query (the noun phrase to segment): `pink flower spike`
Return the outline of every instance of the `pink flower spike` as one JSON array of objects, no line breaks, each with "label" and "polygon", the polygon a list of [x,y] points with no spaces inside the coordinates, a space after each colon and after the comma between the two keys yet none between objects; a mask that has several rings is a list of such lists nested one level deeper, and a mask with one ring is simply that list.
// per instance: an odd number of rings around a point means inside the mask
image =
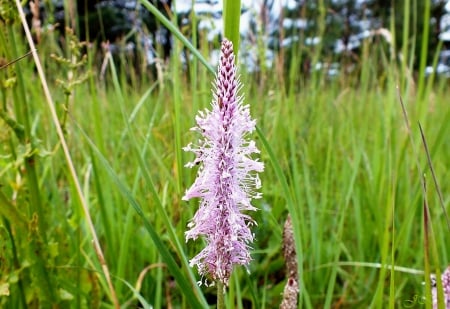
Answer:
[{"label": "pink flower spike", "polygon": [[248,265],[251,259],[249,250],[254,237],[249,227],[255,223],[251,217],[241,212],[257,210],[251,204],[252,199],[261,197],[260,193],[255,191],[261,187],[258,173],[263,171],[264,165],[250,156],[255,153],[259,153],[254,141],[245,137],[255,130],[255,122],[250,116],[249,106],[242,103],[243,99],[238,94],[241,87],[237,73],[232,43],[226,39],[222,42],[220,61],[213,94],[212,110],[201,111],[196,118],[197,126],[192,130],[200,132],[202,136],[197,145],[190,144],[183,149],[192,152],[197,156],[193,162],[187,163],[187,167],[200,165],[197,177],[194,183],[186,192],[182,200],[201,198],[200,206],[192,220],[188,225],[189,230],[185,234],[186,240],[204,237],[207,244],[205,248],[190,261],[191,266],[196,265],[201,276],[213,281],[219,281],[227,286],[234,265]]},{"label": "pink flower spike", "polygon": [[[450,266],[448,266],[446,270],[442,273],[441,277],[441,281],[442,283],[445,308],[446,309],[450,309]],[[436,278],[434,274],[432,274],[432,301],[433,309],[437,309],[438,307],[438,290],[436,280]]]}]

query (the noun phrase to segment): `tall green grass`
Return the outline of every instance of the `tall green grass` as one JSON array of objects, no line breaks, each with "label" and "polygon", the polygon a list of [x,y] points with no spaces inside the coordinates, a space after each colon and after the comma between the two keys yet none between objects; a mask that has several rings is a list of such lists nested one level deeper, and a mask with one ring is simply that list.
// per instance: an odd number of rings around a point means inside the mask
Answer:
[{"label": "tall green grass", "polygon": [[[294,223],[300,280],[299,308],[387,308],[401,308],[422,297],[430,297],[422,283],[430,273],[446,267],[450,260],[447,224],[431,178],[417,123],[421,123],[426,135],[431,160],[444,197],[444,207],[449,208],[450,113],[446,80],[431,84],[421,73],[414,84],[406,65],[412,62],[414,47],[402,49],[403,63],[375,46],[366,46],[357,76],[342,75],[333,81],[319,72],[310,79],[293,69],[283,74],[267,68],[263,89],[260,76],[248,73],[242,68],[243,93],[259,126],[255,135],[266,169],[262,176],[264,198],[255,203],[257,207],[253,260],[248,271],[236,268],[225,297],[226,308],[278,308],[286,280],[282,248],[282,226],[289,212]],[[66,95],[55,83],[56,78],[65,79],[68,68],[51,60],[48,54],[61,52],[54,45],[38,46],[38,54],[46,65],[46,75],[60,121],[68,114],[64,135],[112,280],[113,288],[122,307],[183,308],[215,307],[215,288],[197,286],[198,276],[187,262],[202,246],[201,242],[185,244],[184,233],[197,205],[180,201],[183,192],[192,182],[196,172],[182,167],[190,158],[179,149],[195,138],[189,130],[198,110],[209,107],[212,70],[206,60],[209,50],[203,41],[201,51],[194,48],[178,29],[174,21],[164,20],[147,0],[142,3],[175,33],[177,51],[187,47],[199,63],[189,63],[189,76],[184,72],[179,57],[172,57],[160,81],[148,79],[147,84],[127,84],[127,77],[118,64],[109,58],[106,82],[98,79],[92,53],[85,69],[93,72],[89,80],[75,87],[70,96],[71,104],[65,107]],[[27,58],[1,70],[0,171],[0,306],[6,308],[113,308],[115,301],[98,257],[80,200],[49,111],[32,58]],[[30,48],[20,34],[21,24],[16,18],[14,23],[3,22],[0,34],[0,54],[9,61],[26,53]],[[411,130],[407,130],[396,86],[405,103]],[[429,207],[428,235],[424,226],[424,199]],[[421,29],[408,28],[400,35],[409,38]],[[421,178],[425,172],[427,190],[425,195]],[[301,63],[302,59],[294,55],[293,63]],[[424,239],[429,240],[428,252]]]}]

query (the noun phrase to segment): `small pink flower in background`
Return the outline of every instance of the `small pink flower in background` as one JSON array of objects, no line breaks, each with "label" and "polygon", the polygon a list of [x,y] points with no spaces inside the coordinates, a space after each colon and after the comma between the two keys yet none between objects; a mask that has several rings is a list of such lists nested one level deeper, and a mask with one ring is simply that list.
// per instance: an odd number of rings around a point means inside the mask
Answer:
[{"label": "small pink flower in background", "polygon": [[227,286],[234,265],[248,265],[251,259],[249,251],[254,236],[250,230],[251,225],[256,224],[251,217],[242,211],[257,210],[251,204],[251,200],[262,195],[255,191],[260,188],[261,184],[257,173],[263,171],[264,165],[250,156],[255,153],[260,153],[253,141],[248,139],[247,135],[255,130],[255,121],[250,117],[249,106],[242,103],[242,97],[238,95],[241,86],[237,73],[232,43],[226,39],[222,43],[220,61],[216,78],[212,106],[212,110],[201,111],[196,118],[197,126],[191,129],[203,134],[198,145],[189,144],[184,150],[194,152],[196,156],[193,162],[187,163],[187,167],[200,165],[197,177],[193,185],[186,192],[182,200],[188,200],[197,197],[201,199],[200,206],[193,219],[187,226],[191,229],[186,232],[186,240],[193,239],[203,236],[206,240],[206,247],[189,262],[191,266],[197,265],[200,274],[208,279],[221,282]]},{"label": "small pink flower in background", "polygon": [[[441,276],[441,280],[442,282],[444,299],[445,309],[450,309],[450,265],[444,272]],[[432,277],[433,282],[432,287],[432,296],[433,308],[436,309],[438,308],[438,296],[437,283],[434,281],[437,279]]]}]

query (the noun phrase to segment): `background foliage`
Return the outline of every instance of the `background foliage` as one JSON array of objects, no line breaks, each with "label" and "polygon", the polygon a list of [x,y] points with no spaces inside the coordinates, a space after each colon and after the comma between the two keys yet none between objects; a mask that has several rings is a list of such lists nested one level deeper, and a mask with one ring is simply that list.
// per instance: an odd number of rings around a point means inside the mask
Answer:
[{"label": "background foliage", "polygon": [[[195,138],[190,130],[198,110],[209,106],[212,73],[202,62],[214,46],[201,38],[207,34],[199,32],[198,49],[187,48],[173,16],[169,16],[175,35],[171,57],[158,63],[153,70],[130,70],[137,61],[123,53],[114,59],[109,53],[98,53],[100,46],[81,43],[70,31],[62,38],[53,31],[44,31],[37,48],[55,104],[57,123],[63,130],[63,139],[58,135],[36,71],[37,64],[29,57],[1,69],[0,172],[0,307],[9,308],[111,308],[116,298],[123,308],[200,308],[215,304],[215,288],[198,287],[196,275],[187,262],[202,247],[202,242],[185,244],[183,234],[197,204],[180,201],[184,191],[194,179],[195,172],[182,166],[193,158],[180,149]],[[257,140],[266,169],[262,176],[264,198],[257,201],[254,258],[249,270],[236,269],[226,296],[227,308],[277,308],[286,281],[282,247],[282,227],[288,213],[293,217],[301,282],[300,307],[309,308],[400,308],[426,297],[425,305],[431,308],[429,290],[421,284],[431,272],[438,272],[448,266],[450,251],[446,237],[449,230],[444,212],[449,206],[450,115],[447,80],[413,73],[417,59],[437,54],[438,50],[418,55],[416,46],[427,50],[418,25],[400,33],[390,22],[391,32],[415,44],[395,45],[394,56],[368,41],[362,45],[358,69],[332,78],[322,70],[303,75],[301,69],[303,44],[298,45],[290,52],[281,50],[273,66],[250,73],[241,65],[242,92],[258,124]],[[30,49],[24,38],[16,7],[11,2],[2,2],[1,9],[0,53],[3,64],[22,56]],[[444,198],[442,207],[432,180],[417,125],[419,121],[424,129],[430,156]],[[91,218],[112,278],[113,290],[109,285],[98,251],[92,244],[93,234],[87,218]],[[431,6],[431,1],[412,2],[416,5],[396,9],[406,25],[410,15],[427,16],[426,10],[419,10],[419,2]],[[399,101],[399,93],[405,103],[411,128],[411,141]],[[65,140],[74,165],[75,175],[62,148]],[[316,23],[326,32],[325,15],[318,14]],[[179,56],[182,50],[191,61],[183,63]],[[424,219],[424,200],[429,207],[429,218]],[[155,14],[149,2],[142,1],[145,7]],[[332,9],[319,1],[319,9]],[[81,185],[81,194],[77,191],[75,178]],[[426,192],[420,178],[426,176]],[[401,60],[398,53],[408,56]]]}]

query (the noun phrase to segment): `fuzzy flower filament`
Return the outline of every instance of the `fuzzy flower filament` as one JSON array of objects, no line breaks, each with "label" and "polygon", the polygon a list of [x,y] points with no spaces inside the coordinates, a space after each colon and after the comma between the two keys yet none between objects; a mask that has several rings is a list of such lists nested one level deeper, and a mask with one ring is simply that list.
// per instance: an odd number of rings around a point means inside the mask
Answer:
[{"label": "fuzzy flower filament", "polygon": [[248,105],[243,105],[242,97],[238,95],[241,85],[238,78],[232,43],[225,39],[222,43],[220,61],[215,81],[215,86],[211,110],[200,111],[196,119],[197,126],[192,129],[201,133],[202,137],[196,146],[189,144],[183,150],[194,152],[196,156],[193,162],[188,163],[186,167],[192,167],[200,165],[197,177],[193,184],[186,192],[183,199],[200,198],[200,206],[193,218],[188,225],[189,230],[185,234],[186,240],[204,237],[206,241],[206,247],[189,262],[191,266],[196,265],[201,276],[214,281],[219,281],[227,286],[234,265],[248,265],[251,259],[249,251],[254,237],[250,229],[251,225],[255,224],[252,218],[243,212],[257,210],[251,204],[251,200],[262,196],[256,190],[260,188],[261,184],[257,173],[263,171],[264,165],[250,156],[255,153],[260,153],[253,141],[248,139],[247,135],[255,130],[255,121],[251,118]]},{"label": "fuzzy flower filament", "polygon": [[[441,278],[442,285],[443,289],[443,293],[444,299],[445,309],[450,309],[450,266],[448,266],[446,270],[442,273]],[[438,290],[436,280],[436,279],[433,274],[432,277],[432,299],[433,309],[438,309]]]}]

